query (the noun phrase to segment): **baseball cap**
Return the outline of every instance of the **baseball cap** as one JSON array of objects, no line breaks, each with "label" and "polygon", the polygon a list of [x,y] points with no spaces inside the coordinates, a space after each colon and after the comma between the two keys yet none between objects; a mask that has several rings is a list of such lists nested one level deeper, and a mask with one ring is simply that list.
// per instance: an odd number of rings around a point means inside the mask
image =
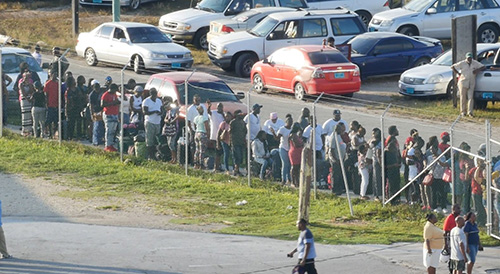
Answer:
[{"label": "baseball cap", "polygon": [[253,110],[259,109],[263,107],[263,105],[258,104],[254,104],[252,107]]},{"label": "baseball cap", "polygon": [[91,84],[92,86],[96,84],[99,84],[99,81],[95,79],[91,81]]},{"label": "baseball cap", "polygon": [[112,81],[112,77],[111,76],[107,76],[105,79],[105,81]]},{"label": "baseball cap", "polygon": [[445,136],[449,136],[449,133],[447,132],[442,132],[440,136],[441,139],[445,137]]},{"label": "baseball cap", "polygon": [[137,86],[134,88],[134,92],[142,93],[144,90],[142,86]]},{"label": "baseball cap", "polygon": [[278,116],[277,112],[273,112],[271,113],[270,114],[270,119],[277,119],[278,117]]},{"label": "baseball cap", "polygon": [[473,58],[473,56],[472,52],[467,52],[465,56],[467,57],[465,58],[470,58],[468,57]]},{"label": "baseball cap", "polygon": [[335,109],[333,112],[334,115],[341,115],[341,111],[339,109]]}]

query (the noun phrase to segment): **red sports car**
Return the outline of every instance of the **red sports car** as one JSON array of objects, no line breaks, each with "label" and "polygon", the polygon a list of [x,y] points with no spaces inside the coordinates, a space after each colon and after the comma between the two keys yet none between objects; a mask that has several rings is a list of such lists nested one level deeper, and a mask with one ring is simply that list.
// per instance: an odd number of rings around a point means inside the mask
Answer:
[{"label": "red sports car", "polygon": [[255,92],[262,92],[269,88],[287,92],[293,92],[298,100],[302,100],[305,95],[318,94],[322,93],[342,95],[351,97],[353,93],[359,91],[361,83],[359,70],[358,66],[348,61],[346,57],[338,50],[327,46],[315,45],[302,45],[283,48],[276,51],[267,58],[256,63],[253,67],[251,73],[251,78]]}]

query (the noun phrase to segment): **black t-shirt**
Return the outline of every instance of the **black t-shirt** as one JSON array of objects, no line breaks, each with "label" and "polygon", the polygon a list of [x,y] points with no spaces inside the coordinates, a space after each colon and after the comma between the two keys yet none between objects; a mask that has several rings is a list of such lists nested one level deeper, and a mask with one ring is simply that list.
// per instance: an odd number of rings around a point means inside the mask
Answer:
[{"label": "black t-shirt", "polygon": [[40,107],[45,108],[46,106],[46,96],[44,92],[35,92],[33,95],[33,106],[36,107]]}]

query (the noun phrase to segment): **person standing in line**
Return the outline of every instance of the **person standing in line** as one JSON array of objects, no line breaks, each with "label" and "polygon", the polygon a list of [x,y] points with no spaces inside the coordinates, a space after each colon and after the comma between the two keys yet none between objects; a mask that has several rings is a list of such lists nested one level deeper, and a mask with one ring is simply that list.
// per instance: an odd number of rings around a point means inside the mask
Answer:
[{"label": "person standing in line", "polygon": [[33,127],[32,129],[33,124],[32,119],[32,104],[29,100],[34,92],[35,90],[33,83],[34,83],[31,77],[31,72],[27,71],[23,74],[23,78],[19,82],[19,98],[21,110],[22,124],[22,130],[23,136],[31,136]]},{"label": "person standing in line", "polygon": [[240,173],[239,168],[243,161],[243,157],[245,152],[245,146],[247,138],[246,139],[247,134],[247,130],[246,125],[243,119],[241,110],[236,110],[234,113],[234,119],[230,123],[230,137],[232,150],[234,167],[234,171],[233,175],[237,177]]},{"label": "person standing in line", "polygon": [[361,174],[360,194],[360,198],[363,200],[369,200],[369,198],[366,194],[368,188],[369,180],[369,168],[370,170],[369,164],[370,166],[369,161],[367,158],[368,146],[364,144],[363,144],[358,147],[358,169],[360,176]]},{"label": "person standing in line", "polygon": [[[443,152],[451,146],[447,143],[450,142],[450,137],[448,132],[442,132],[440,136],[441,140],[441,141],[438,146],[439,150],[442,152]],[[451,156],[451,151],[445,154],[446,159],[449,159]]]},{"label": "person standing in line", "polygon": [[44,87],[44,91],[47,97],[47,113],[46,126],[48,129],[49,138],[54,138],[56,130],[59,119],[58,116],[58,102],[60,94],[59,93],[59,87],[57,77],[57,75],[49,72],[49,80],[45,83]]},{"label": "person standing in line", "polygon": [[142,86],[141,86],[136,85],[134,89],[134,93],[130,98],[130,115],[131,113],[130,122],[133,123],[138,124],[142,124],[143,122],[143,118],[142,105],[143,99],[142,95],[144,90]]},{"label": "person standing in line", "polygon": [[[445,242],[445,246],[444,248],[450,252],[450,233],[453,228],[456,227],[456,223],[455,219],[460,215],[461,211],[460,205],[458,204],[454,204],[452,208],[452,213],[450,213],[445,220],[443,226]],[[451,262],[449,262],[448,265],[451,274],[453,271],[452,272]]]},{"label": "person standing in line", "polygon": [[304,147],[304,143],[302,137],[302,129],[300,123],[294,123],[288,139],[289,143],[289,155],[291,166],[291,171],[292,187],[299,187],[300,183],[300,171],[302,155],[302,151]]},{"label": "person standing in line", "polygon": [[57,70],[59,70],[58,65],[59,67],[59,58],[61,61],[61,74],[65,76],[65,73],[69,67],[69,63],[67,59],[64,57],[62,57],[62,55],[60,51],[60,48],[56,46],[57,47],[54,47],[52,51],[54,56],[50,64],[49,65],[49,71],[58,75],[59,71]]},{"label": "person standing in line", "polygon": [[484,226],[486,223],[486,212],[483,203],[483,193],[482,186],[485,180],[483,172],[484,172],[486,166],[483,160],[477,158],[478,165],[472,168],[469,172],[469,176],[471,179],[471,194],[474,208],[477,213],[477,222],[479,226]]},{"label": "person standing in line", "polygon": [[209,119],[206,118],[204,114],[206,112],[202,106],[197,107],[198,112],[198,116],[194,117],[193,123],[195,131],[194,142],[195,140],[195,153],[194,158],[195,168],[204,169],[204,160],[208,142],[207,133],[210,132],[210,128]]},{"label": "person standing in line", "polygon": [[5,236],[2,225],[2,208],[1,199],[0,202],[0,254],[2,255],[2,259],[9,259],[13,257],[7,251]]},{"label": "person standing in line", "polygon": [[299,118],[299,123],[302,129],[302,132],[310,123],[309,119],[310,117],[310,110],[306,107],[304,107],[301,111],[301,115]]},{"label": "person standing in line", "polygon": [[300,219],[297,223],[297,227],[300,232],[298,239],[297,247],[286,255],[291,258],[293,258],[294,253],[298,253],[298,263],[305,271],[302,273],[315,274],[318,272],[315,268],[315,261],[316,253],[314,243],[314,238],[312,233],[307,227],[307,221],[304,219]]},{"label": "person standing in line", "polygon": [[86,108],[88,104],[88,87],[84,84],[86,84],[86,80],[83,75],[79,75],[76,79],[76,96],[78,110],[78,114],[76,117],[76,121],[75,125],[76,129],[76,138],[84,140],[86,136],[87,128],[88,127],[85,112]]},{"label": "person standing in line", "polygon": [[466,244],[467,248],[466,248],[469,261],[467,265],[467,274],[472,274],[473,267],[476,261],[476,258],[478,251],[484,251],[480,241],[479,235],[479,231],[478,226],[476,222],[476,215],[472,212],[468,212],[465,217],[465,224],[463,230],[466,236]]},{"label": "person standing in line", "polygon": [[148,159],[152,160],[156,159],[155,154],[156,150],[157,138],[161,132],[161,117],[163,104],[161,99],[158,96],[158,91],[154,88],[149,89],[150,96],[144,100],[142,104],[143,112],[145,116],[145,120],[144,124],[146,136],[146,144],[148,151]]},{"label": "person standing in line", "polygon": [[167,141],[171,154],[171,159],[170,163],[175,164],[177,161],[177,137],[179,133],[179,110],[177,100],[171,104],[166,104],[164,105],[166,112],[162,134],[167,137]]},{"label": "person standing in line", "polygon": [[[342,121],[335,126],[334,133],[329,137],[330,143],[328,146],[327,156],[331,166],[332,167],[330,176],[332,180],[332,192],[336,195],[340,195],[346,192],[345,185],[342,174],[341,161],[345,161],[347,145],[345,144],[340,136],[344,130]],[[338,140],[338,146],[336,145]],[[340,156],[338,155],[340,150]],[[337,138],[334,136],[337,135]]]},{"label": "person standing in line", "polygon": [[103,118],[105,129],[105,151],[112,152],[116,152],[117,150],[114,146],[114,139],[118,123],[118,117],[120,101],[116,93],[118,90],[118,86],[115,84],[111,84],[108,91],[103,94],[101,98],[101,105],[103,108]]},{"label": "person standing in line", "polygon": [[42,56],[40,52],[41,50],[40,46],[37,44],[36,46],[35,44],[34,52],[32,54],[33,57],[37,62],[39,66],[42,66]]},{"label": "person standing in line", "polygon": [[382,151],[381,146],[381,130],[378,128],[374,128],[372,131],[372,139],[368,142],[371,150],[372,167],[373,167],[372,177],[372,181],[373,193],[375,197],[374,200],[376,201],[380,201],[380,196],[382,195],[382,191],[383,187],[382,184],[381,161],[382,163],[381,156]]},{"label": "person standing in line", "polygon": [[[394,137],[388,144],[384,152],[385,154],[384,161],[385,159],[385,168],[386,170],[385,175],[387,180],[388,188],[387,186],[389,197],[392,197],[399,190],[400,186],[400,174],[401,160],[397,143]],[[400,200],[399,195],[392,200],[391,199],[391,204],[394,205],[399,204]]]},{"label": "person standing in line", "polygon": [[225,115],[225,119],[219,126],[219,128],[217,134],[217,143],[218,149],[222,149],[223,153],[223,165],[227,174],[229,174],[229,157],[231,153],[230,150],[231,139],[230,132],[230,122],[232,121],[233,117],[233,116],[230,112],[226,112]]},{"label": "person standing in line", "polygon": [[285,125],[279,128],[276,133],[273,128],[271,131],[276,139],[279,140],[279,153],[281,160],[281,166],[282,170],[281,174],[282,186],[292,181],[290,176],[291,166],[289,155],[289,150],[290,148],[288,140],[292,128],[293,120],[291,117],[287,117],[285,123]]},{"label": "person standing in line", "polygon": [[1,77],[2,75],[1,84],[2,100],[3,124],[5,127],[7,124],[7,109],[8,93],[7,86],[8,86],[12,83],[13,79],[3,72],[2,73]]},{"label": "person standing in line", "polygon": [[76,122],[80,114],[79,106],[80,104],[80,100],[76,86],[76,80],[72,77],[66,78],[65,105],[65,114],[66,116],[68,133],[67,134],[68,140],[73,140],[75,136],[75,130]]},{"label": "person standing in line", "polygon": [[465,234],[463,230],[464,224],[465,222],[463,217],[459,216],[455,219],[457,226],[452,229],[450,233],[450,246],[451,250],[450,259],[450,265],[454,272],[454,274],[462,274],[465,269],[465,266],[468,261],[466,252],[467,248],[467,242]]},{"label": "person standing in line", "polygon": [[[321,133],[324,132],[322,126],[317,123],[317,119],[316,121],[312,115],[309,120],[310,121],[310,125],[309,125],[305,128],[302,136],[305,141],[309,144],[313,144],[312,136],[313,126],[315,127],[315,141],[316,139],[315,155],[317,159],[323,159],[323,138]],[[312,125],[312,124],[315,120],[317,124]]]},{"label": "person standing in line", "polygon": [[438,159],[435,164],[430,168],[433,179],[431,189],[432,193],[431,193],[433,208],[435,213],[442,212],[444,214],[448,213],[446,209],[447,205],[447,195],[445,187],[446,187],[445,183],[442,179],[444,174],[446,164],[444,156],[438,158],[439,154],[439,150],[437,146],[431,146],[429,149],[431,153],[426,160],[426,165],[431,164],[434,160]]},{"label": "person standing in line", "polygon": [[[101,105],[101,98],[103,94],[99,83],[96,79],[91,82],[91,91],[89,95],[90,110],[93,124],[92,130],[92,143],[95,147],[103,143],[104,132],[103,109]],[[50,112],[50,106],[49,108],[49,114]]]},{"label": "person standing in line", "polygon": [[211,102],[207,99],[207,111],[209,116],[210,122],[210,130],[211,128],[209,142],[210,142],[209,147],[215,148],[215,158],[214,171],[221,171],[221,157],[224,153],[222,147],[217,145],[218,130],[221,124],[224,120],[224,107],[222,103],[217,103],[217,110],[211,110],[211,106],[212,106]]},{"label": "person standing in line", "polygon": [[199,94],[195,94],[193,95],[192,104],[187,109],[186,119],[189,132],[189,140],[187,140],[188,148],[188,150],[194,160],[194,151],[196,150],[195,145],[195,130],[193,122],[195,117],[199,115],[198,110],[198,106],[201,106],[204,110],[203,116],[204,116],[207,121],[209,120],[208,111],[206,108],[205,104],[201,104],[201,98]]},{"label": "person standing in line", "polygon": [[433,213],[429,213],[426,217],[427,221],[424,227],[423,236],[424,240],[423,251],[423,264],[427,269],[427,274],[436,274],[436,269],[439,265],[439,261],[441,250],[444,244],[444,231],[434,225],[438,222],[437,217]]},{"label": "person standing in line", "polygon": [[47,105],[45,93],[43,91],[43,85],[39,82],[35,82],[35,94],[34,92],[30,99],[33,105],[32,111],[33,121],[33,127],[34,133],[36,138],[40,137],[45,138],[46,134],[45,135],[46,108]]},{"label": "person standing in line", "polygon": [[[464,153],[459,153],[459,160],[460,174],[459,178],[463,186],[462,207],[465,213],[470,211],[471,195],[471,177],[469,172],[474,166],[474,160],[468,155]],[[471,148],[466,142],[460,144],[459,148],[465,151],[470,152]]]},{"label": "person standing in line", "polygon": [[473,117],[474,101],[474,93],[476,78],[477,73],[484,70],[485,66],[479,62],[473,59],[473,55],[472,52],[466,52],[466,59],[452,65],[451,68],[459,77],[458,84],[458,88],[460,97],[461,115],[465,117],[466,113],[469,117]]},{"label": "person standing in line", "polygon": [[252,112],[246,115],[244,119],[244,121],[247,125],[247,129],[250,133],[250,141],[252,141],[256,138],[257,134],[261,129],[260,120],[260,111],[263,106],[259,104],[254,104],[252,107]]}]

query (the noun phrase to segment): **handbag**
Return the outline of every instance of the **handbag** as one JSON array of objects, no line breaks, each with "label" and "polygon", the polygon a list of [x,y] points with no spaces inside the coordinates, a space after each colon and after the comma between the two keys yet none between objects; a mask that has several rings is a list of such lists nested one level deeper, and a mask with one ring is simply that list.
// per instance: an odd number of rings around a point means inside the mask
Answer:
[{"label": "handbag", "polygon": [[450,168],[446,168],[443,174],[442,180],[445,182],[450,183],[451,183],[452,179],[452,172]]},{"label": "handbag", "polygon": [[434,177],[433,179],[433,175],[434,174],[431,173],[427,174],[424,178],[422,182],[424,184],[422,185],[431,186],[433,182]]},{"label": "handbag", "polygon": [[446,248],[443,248],[442,252],[441,250],[439,261],[442,263],[448,263],[449,259],[450,259],[450,255],[447,249]]}]

